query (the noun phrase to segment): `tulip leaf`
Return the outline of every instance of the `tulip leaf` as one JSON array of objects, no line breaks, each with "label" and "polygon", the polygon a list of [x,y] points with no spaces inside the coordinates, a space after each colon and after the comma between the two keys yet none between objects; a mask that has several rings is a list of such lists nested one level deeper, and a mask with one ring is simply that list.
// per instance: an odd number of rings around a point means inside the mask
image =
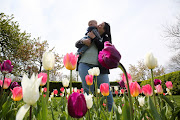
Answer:
[{"label": "tulip leaf", "polygon": [[128,100],[126,98],[124,106],[122,108],[122,120],[130,120],[130,108]]},{"label": "tulip leaf", "polygon": [[118,111],[117,107],[114,103],[113,106],[113,107],[116,114],[116,118],[114,119],[119,120],[120,120],[120,115]]},{"label": "tulip leaf", "polygon": [[172,115],[171,120],[175,120],[175,119],[177,116],[180,117],[180,107],[177,107],[173,114]]},{"label": "tulip leaf", "polygon": [[163,100],[165,100],[169,105],[172,109],[174,112],[174,106],[172,102],[165,96],[163,96],[165,95],[161,96]]},{"label": "tulip leaf", "polygon": [[155,120],[162,120],[159,114],[158,113],[157,109],[155,108],[154,104],[149,96],[148,102],[149,106],[149,110],[154,119]]}]

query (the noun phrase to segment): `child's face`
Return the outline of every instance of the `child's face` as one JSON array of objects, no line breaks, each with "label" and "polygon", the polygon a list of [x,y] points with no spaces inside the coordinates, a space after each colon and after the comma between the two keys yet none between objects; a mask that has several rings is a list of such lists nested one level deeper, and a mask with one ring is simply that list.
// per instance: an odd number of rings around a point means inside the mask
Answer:
[{"label": "child's face", "polygon": [[97,22],[95,21],[90,21],[88,25],[90,26],[94,26],[97,27]]}]

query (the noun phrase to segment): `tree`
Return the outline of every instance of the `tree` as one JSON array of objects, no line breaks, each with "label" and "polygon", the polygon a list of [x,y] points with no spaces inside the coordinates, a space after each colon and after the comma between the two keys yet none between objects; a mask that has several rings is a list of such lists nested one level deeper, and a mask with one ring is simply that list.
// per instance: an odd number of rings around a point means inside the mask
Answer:
[{"label": "tree", "polygon": [[177,23],[173,24],[175,25],[167,26],[165,28],[165,39],[169,41],[168,43],[168,47],[172,50],[173,50],[174,54],[170,59],[168,64],[167,67],[169,72],[177,71],[180,70],[180,16],[178,16],[177,19]]},{"label": "tree", "polygon": [[[129,72],[131,76],[133,81],[143,81],[148,79],[151,78],[151,73],[150,71],[144,63],[144,60],[139,60],[137,66],[135,65],[131,65],[130,63]],[[154,77],[163,75],[164,73],[165,75],[164,67],[162,66],[157,66],[153,71]]]}]

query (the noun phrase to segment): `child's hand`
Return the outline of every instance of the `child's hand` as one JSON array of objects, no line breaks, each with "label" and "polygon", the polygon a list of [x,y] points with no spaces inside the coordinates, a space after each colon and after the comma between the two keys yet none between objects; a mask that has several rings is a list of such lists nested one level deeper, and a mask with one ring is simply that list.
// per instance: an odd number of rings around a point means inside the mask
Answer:
[{"label": "child's hand", "polygon": [[88,46],[92,45],[91,44],[91,40],[89,39],[88,39],[81,40],[84,42],[82,43]]},{"label": "child's hand", "polygon": [[92,39],[94,39],[96,37],[93,32],[94,31],[92,31],[88,33],[88,36]]}]

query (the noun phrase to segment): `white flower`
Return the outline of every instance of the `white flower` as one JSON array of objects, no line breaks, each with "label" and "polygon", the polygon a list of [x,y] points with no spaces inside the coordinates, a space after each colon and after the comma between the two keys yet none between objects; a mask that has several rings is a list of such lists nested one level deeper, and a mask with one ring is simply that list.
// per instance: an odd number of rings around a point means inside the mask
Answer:
[{"label": "white flower", "polygon": [[138,97],[138,101],[140,106],[143,106],[145,103],[145,97]]},{"label": "white flower", "polygon": [[117,91],[118,91],[118,86],[114,86],[114,90]]},{"label": "white flower", "polygon": [[94,76],[99,76],[100,72],[100,71],[99,67],[93,67]]},{"label": "white flower", "polygon": [[93,68],[88,70],[88,74],[91,75],[95,76],[99,76],[100,72],[100,71],[98,67],[93,67]]},{"label": "white flower", "polygon": [[145,59],[145,65],[150,69],[154,69],[157,65],[157,60],[153,55],[152,53],[147,53]]},{"label": "white flower", "polygon": [[67,94],[70,94],[70,88],[69,88],[67,89],[66,90]]},{"label": "white flower", "polygon": [[172,95],[172,92],[171,94],[170,89],[166,88],[167,94]]},{"label": "white flower", "polygon": [[89,94],[88,96],[86,93],[84,94],[87,106],[88,110],[89,109],[92,107],[93,103],[93,98],[92,100],[93,95]]},{"label": "white flower", "polygon": [[63,78],[62,81],[63,87],[68,87],[69,85],[69,80],[67,78]]},{"label": "white flower", "polygon": [[50,52],[45,52],[43,55],[42,61],[43,65],[43,68],[46,70],[52,70],[54,68],[55,62],[55,57],[53,53],[49,51]]},{"label": "white flower", "polygon": [[119,114],[122,114],[122,110],[120,106],[118,106],[118,110]]},{"label": "white flower", "polygon": [[77,92],[77,87],[74,87],[74,92]]},{"label": "white flower", "polygon": [[26,104],[20,108],[16,116],[16,120],[21,120],[25,117],[24,116],[30,107],[30,105],[34,105],[37,101],[39,98],[39,86],[41,82],[42,78],[43,77],[38,78],[38,76],[33,73],[33,74],[30,79],[29,79],[25,73],[23,76],[22,81],[21,83],[23,91],[23,100]]},{"label": "white flower", "polygon": [[157,90],[154,90],[155,93],[157,93]]},{"label": "white flower", "polygon": [[100,89],[97,89],[97,93],[99,94],[100,93]]}]

